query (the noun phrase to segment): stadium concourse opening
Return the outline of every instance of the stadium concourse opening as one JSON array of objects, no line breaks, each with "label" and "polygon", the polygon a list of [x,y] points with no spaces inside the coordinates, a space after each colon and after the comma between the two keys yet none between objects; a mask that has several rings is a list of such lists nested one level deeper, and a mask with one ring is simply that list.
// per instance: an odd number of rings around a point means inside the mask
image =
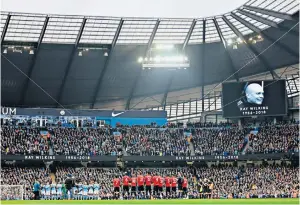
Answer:
[{"label": "stadium concourse opening", "polygon": [[[222,2],[214,5],[208,0],[206,10],[194,10],[205,6],[195,5],[196,1],[192,0],[171,4],[173,9],[178,5],[180,17],[169,14],[164,6],[169,0],[155,4],[155,10],[143,0],[143,8],[137,9],[138,1],[126,1],[127,6],[136,11],[131,17],[122,12],[124,2],[113,0],[99,6],[85,0],[86,7],[101,8],[101,17],[94,10],[78,13],[78,0],[54,2],[40,8],[29,6],[33,2],[15,4],[15,0],[7,0],[2,8],[1,17],[1,176],[0,195],[2,204],[207,204],[298,204],[300,195],[299,166],[299,2],[295,0],[259,0]],[[62,13],[61,8],[69,8],[73,15]],[[111,4],[118,15],[105,8]],[[155,13],[162,9],[164,14]]]}]

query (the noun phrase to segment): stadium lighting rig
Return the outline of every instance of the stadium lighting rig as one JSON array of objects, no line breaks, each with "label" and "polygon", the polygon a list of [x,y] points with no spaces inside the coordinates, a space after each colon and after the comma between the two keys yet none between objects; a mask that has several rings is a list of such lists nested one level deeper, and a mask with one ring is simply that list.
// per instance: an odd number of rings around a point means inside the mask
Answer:
[{"label": "stadium lighting rig", "polygon": [[235,39],[229,39],[227,40],[227,44],[228,46],[232,46],[233,49],[238,49],[238,45],[245,43],[257,44],[255,43],[260,42],[264,40],[262,36],[259,33],[258,35],[250,37],[249,37],[248,41],[244,41],[240,38],[239,37]]},{"label": "stadium lighting rig", "polygon": [[264,40],[262,36],[260,35],[255,35],[257,36],[250,37],[248,41],[249,43],[256,44],[258,42],[260,42]]},{"label": "stadium lighting rig", "polygon": [[30,46],[14,45],[4,45],[3,52],[5,54],[9,53],[7,52],[20,53],[27,52],[31,55],[35,54],[34,53],[34,46]]},{"label": "stadium lighting rig", "polygon": [[96,50],[102,50],[103,52],[103,56],[107,57],[108,55],[109,48],[105,47],[106,46],[101,47],[85,46],[81,46],[77,48],[78,52],[78,56],[82,56],[89,52],[89,51]]},{"label": "stadium lighting rig", "polygon": [[173,45],[171,44],[158,44],[151,48],[147,56],[145,57],[139,57],[138,59],[138,63],[142,64],[142,69],[162,68],[171,69],[186,69],[190,67],[190,63],[188,57]]},{"label": "stadium lighting rig", "polygon": [[238,45],[240,44],[247,43],[245,42],[240,38],[239,37],[235,39],[229,39],[227,40],[227,44],[228,46],[232,46],[233,49],[238,49]]},{"label": "stadium lighting rig", "polygon": [[154,57],[149,57],[142,58],[141,56],[138,60],[138,62],[142,64],[142,67],[143,69],[148,68],[176,68],[180,69],[182,68],[186,68],[190,67],[189,61],[187,57],[181,55],[173,56],[160,56],[158,55]]}]

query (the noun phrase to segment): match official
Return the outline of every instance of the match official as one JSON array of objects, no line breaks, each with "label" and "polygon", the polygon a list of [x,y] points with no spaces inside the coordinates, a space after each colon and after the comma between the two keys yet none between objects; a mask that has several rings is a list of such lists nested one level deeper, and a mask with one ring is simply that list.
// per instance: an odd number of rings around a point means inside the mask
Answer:
[{"label": "match official", "polygon": [[34,200],[40,200],[40,188],[41,188],[40,184],[38,180],[38,179],[37,177],[33,186]]},{"label": "match official", "polygon": [[178,173],[177,183],[178,185],[178,191],[180,195],[180,198],[182,196],[183,186],[183,179],[180,173]]},{"label": "match official", "polygon": [[65,187],[67,192],[68,198],[69,199],[71,199],[73,194],[72,193],[72,188],[75,187],[75,183],[73,179],[71,174],[70,173],[65,181]]}]

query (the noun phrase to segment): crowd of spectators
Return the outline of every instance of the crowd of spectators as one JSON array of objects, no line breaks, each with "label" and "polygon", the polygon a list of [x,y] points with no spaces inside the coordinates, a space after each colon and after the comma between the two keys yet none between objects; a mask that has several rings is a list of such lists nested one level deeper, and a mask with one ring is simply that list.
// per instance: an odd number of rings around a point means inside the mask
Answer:
[{"label": "crowd of spectators", "polygon": [[[243,153],[260,153],[299,152],[299,129],[298,124],[289,123],[285,124],[279,123],[275,125],[274,124],[264,123],[256,128],[258,134],[250,134],[254,128],[248,127],[240,129],[233,124],[227,123],[214,127],[209,127],[214,124],[203,124],[204,128],[150,128],[142,126],[111,128],[106,127],[100,128],[67,128],[59,127],[47,128],[50,134],[49,141],[41,136],[39,128],[22,127],[2,126],[1,133],[1,154],[8,154],[39,155],[48,155],[50,148],[54,155],[118,155],[120,146],[129,155],[152,156],[177,156],[204,155],[237,155]],[[115,130],[119,132],[120,136],[114,136]],[[184,132],[188,132],[192,135],[188,138]]]},{"label": "crowd of spectators", "polygon": [[52,131],[53,134],[51,139],[53,145],[53,149],[56,155],[117,155],[118,151],[116,146],[120,143],[116,139],[114,135],[112,134],[110,129],[102,128],[95,129],[93,128],[83,128],[79,129],[73,128],[54,128]]},{"label": "crowd of spectators", "polygon": [[[128,169],[126,173],[130,176],[139,173],[145,175],[150,172],[154,175],[167,176],[178,176],[178,173],[188,180],[188,190],[183,195],[177,192],[170,195],[166,195],[165,190],[154,197],[163,198],[175,198],[179,197],[188,198],[269,198],[267,197],[278,198],[299,197],[299,180],[298,175],[299,171],[299,167],[294,167],[290,165],[276,165],[252,165],[237,167],[230,165],[222,165],[207,167],[159,168],[134,168]],[[97,194],[97,199],[112,199],[117,196],[113,192],[113,178],[118,177],[122,177],[125,173],[121,172],[117,169],[99,168],[69,168],[59,167],[56,173],[56,177],[55,181],[50,183],[55,184],[63,184],[67,174],[72,174],[74,178],[78,179],[78,183],[87,185],[100,184],[100,189]],[[25,184],[31,187],[35,177],[38,177],[42,185],[49,184],[49,172],[47,169],[36,169],[12,167],[8,168],[4,167],[1,171],[1,175],[7,175],[8,177],[2,180],[2,184]],[[152,193],[135,193],[136,195],[130,191],[125,193],[121,188],[121,195],[117,198],[129,199],[136,198],[151,197]],[[2,193],[4,198],[6,193]],[[27,190],[28,194],[31,192]]]},{"label": "crowd of spectators", "polygon": [[[1,185],[1,200],[10,199],[21,199],[21,190],[20,186],[23,186],[23,190],[24,198],[29,198],[33,196],[32,189],[34,181],[35,183],[36,178],[38,178],[41,184],[51,184],[52,180],[50,176],[50,170],[46,168],[42,167],[41,168],[23,167],[14,166],[4,167],[4,165],[1,169],[1,179],[0,177]],[[12,187],[4,186],[7,185],[17,185],[19,186]]]},{"label": "crowd of spectators", "polygon": [[196,129],[193,138],[193,143],[196,155],[215,155],[226,154],[237,155],[241,152],[245,142],[245,137],[247,133],[247,129],[243,129],[241,130],[236,127],[232,128],[220,128],[214,129],[210,128],[206,129]]},{"label": "crowd of spectators", "polygon": [[137,128],[132,128],[128,131],[124,137],[124,145],[125,149],[128,154],[133,155],[150,156],[148,155],[164,156],[168,155],[177,156],[190,155],[191,151],[189,147],[189,143],[185,137],[182,130],[174,129],[150,129],[139,127],[135,127]]},{"label": "crowd of spectators", "polygon": [[282,125],[265,125],[259,128],[257,134],[250,134],[249,139],[249,146],[246,153],[271,153],[294,152],[299,152],[299,125],[295,124],[284,124]]},{"label": "crowd of spectators", "polygon": [[34,155],[36,154],[40,155],[44,155],[48,154],[49,145],[46,138],[41,137],[41,135],[39,129],[34,128],[20,127],[2,126],[0,131],[1,137],[1,154],[21,154]]}]

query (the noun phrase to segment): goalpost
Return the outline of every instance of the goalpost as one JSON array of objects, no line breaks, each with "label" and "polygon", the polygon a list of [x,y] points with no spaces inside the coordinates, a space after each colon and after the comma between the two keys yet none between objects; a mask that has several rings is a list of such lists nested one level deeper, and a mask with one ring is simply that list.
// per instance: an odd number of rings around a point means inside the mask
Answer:
[{"label": "goalpost", "polygon": [[24,185],[0,185],[1,200],[22,200],[24,199],[24,195],[25,187]]}]

